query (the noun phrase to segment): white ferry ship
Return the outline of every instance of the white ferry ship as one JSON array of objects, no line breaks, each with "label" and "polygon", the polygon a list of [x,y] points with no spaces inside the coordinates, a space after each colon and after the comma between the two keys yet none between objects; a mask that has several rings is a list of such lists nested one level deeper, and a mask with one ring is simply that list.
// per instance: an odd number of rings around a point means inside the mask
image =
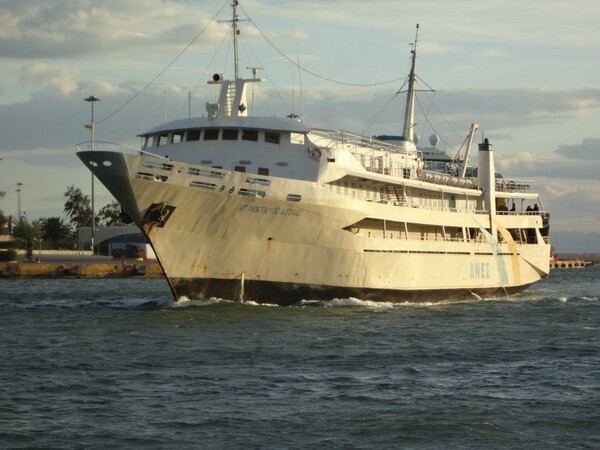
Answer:
[{"label": "white ferry ship", "polygon": [[237,1],[233,1],[234,79],[227,80],[217,73],[209,83],[221,85],[218,103],[207,103],[207,116],[169,121],[142,133],[144,143],[138,150],[107,142],[79,143],[77,155],[118,201],[126,213],[142,229],[155,252],[175,299],[222,298],[231,300],[288,305],[304,299],[321,300],[352,297],[385,302],[422,302],[510,295],[549,275],[549,218],[532,183],[496,177],[492,147],[486,138],[479,146],[476,178],[467,176],[465,167],[458,176],[427,170],[413,139],[417,41],[413,45],[402,139],[393,143],[351,133],[310,127],[294,118],[249,116],[246,87],[261,80],[238,75],[237,46],[238,27]]}]

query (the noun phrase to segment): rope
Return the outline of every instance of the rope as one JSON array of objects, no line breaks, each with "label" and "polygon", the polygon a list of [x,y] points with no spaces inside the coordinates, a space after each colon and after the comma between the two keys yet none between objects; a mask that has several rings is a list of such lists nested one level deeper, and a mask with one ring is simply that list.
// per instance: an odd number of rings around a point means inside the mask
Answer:
[{"label": "rope", "polygon": [[[273,82],[273,78],[269,74],[267,70],[258,57],[243,35],[241,35],[241,42],[246,45],[243,45],[244,51],[252,53],[258,64],[263,69],[261,69],[265,74],[269,83],[277,94],[283,105],[288,109],[290,109],[288,105],[283,96],[277,87]],[[258,87],[260,89],[268,109],[270,110],[266,96],[262,90],[260,83],[259,82]]]},{"label": "rope", "polygon": [[[423,114],[425,119],[435,134],[437,134],[441,141],[445,143],[448,147],[456,151],[460,151],[454,147],[447,142],[435,129],[429,120],[428,116],[425,113],[417,96],[415,96],[419,108]],[[452,130],[458,135],[454,129]],[[437,111],[437,106],[436,109]]]},{"label": "rope", "polygon": [[[225,35],[218,47],[216,52],[213,53],[213,56],[207,65],[203,73],[194,87],[191,92],[191,97],[193,97],[200,84],[204,79],[211,66],[216,59],[218,50],[222,47],[225,41],[228,37],[228,35]],[[188,106],[189,106],[187,101],[183,105],[181,110],[177,117],[180,118]]]},{"label": "rope", "polygon": [[380,110],[380,111],[373,116],[369,121],[363,130],[361,134],[366,134],[367,130],[379,119],[388,108],[390,105],[396,98],[398,94],[394,94],[388,101]]},{"label": "rope", "polygon": [[229,2],[228,0],[198,34],[175,56],[158,74],[141,89],[128,100],[120,107],[106,117],[96,123],[100,124],[111,118],[127,106],[149,87],[173,65],[189,48],[204,32],[208,27],[216,18],[228,4]]},{"label": "rope", "polygon": [[248,21],[253,24],[256,29],[263,38],[277,53],[291,64],[300,70],[316,78],[333,83],[350,87],[367,87],[380,86],[395,83],[402,81],[404,77],[387,81],[372,83],[359,84],[357,83],[350,83],[337,80],[320,75],[310,70],[305,68],[298,63],[294,61],[285,54],[274,45],[251,18],[249,16],[241,4],[240,6],[248,18]]}]

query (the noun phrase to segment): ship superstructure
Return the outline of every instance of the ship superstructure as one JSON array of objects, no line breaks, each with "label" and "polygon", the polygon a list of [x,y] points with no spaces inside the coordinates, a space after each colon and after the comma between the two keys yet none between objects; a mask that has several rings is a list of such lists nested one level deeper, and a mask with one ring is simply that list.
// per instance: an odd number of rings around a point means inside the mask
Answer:
[{"label": "ship superstructure", "polygon": [[[416,51],[415,39],[402,140],[388,142],[352,133],[310,127],[294,118],[256,117],[249,115],[245,88],[260,79],[239,77],[236,61],[233,81],[216,74],[210,82],[221,87],[218,103],[206,103],[207,116],[170,121],[142,133],[142,149],[130,149],[114,144],[96,142],[94,151],[78,151],[78,156],[108,189],[150,241],[176,298],[219,298],[286,305],[305,299],[356,298],[383,301],[430,301],[516,293],[549,274],[549,215],[540,209],[541,203],[532,182],[496,178],[492,146],[487,140],[479,144],[477,177],[428,171],[413,139]],[[233,28],[237,37],[237,2],[233,2]]]}]

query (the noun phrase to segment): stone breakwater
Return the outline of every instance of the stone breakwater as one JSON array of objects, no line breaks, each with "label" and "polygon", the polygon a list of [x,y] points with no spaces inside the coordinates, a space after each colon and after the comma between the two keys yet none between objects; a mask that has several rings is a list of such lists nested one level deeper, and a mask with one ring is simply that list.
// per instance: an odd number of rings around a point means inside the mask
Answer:
[{"label": "stone breakwater", "polygon": [[31,262],[4,262],[0,263],[0,278],[61,278],[65,277],[86,278],[97,278],[112,277],[116,278],[127,277],[141,277],[154,278],[163,276],[162,270],[159,264],[155,262],[136,261],[124,260],[118,260],[111,262],[70,263],[60,262],[47,262],[43,263]]}]

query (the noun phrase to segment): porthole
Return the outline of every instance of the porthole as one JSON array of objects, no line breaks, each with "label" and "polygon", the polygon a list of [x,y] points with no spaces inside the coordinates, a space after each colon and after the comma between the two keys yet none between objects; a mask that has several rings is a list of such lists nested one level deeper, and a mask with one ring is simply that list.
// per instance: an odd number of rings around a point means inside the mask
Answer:
[{"label": "porthole", "polygon": [[98,165],[99,164],[95,161],[89,161],[89,164],[94,167],[97,167]]},{"label": "porthole", "polygon": [[112,166],[112,161],[106,160],[104,162],[103,160],[103,164],[105,167],[109,167]]}]

